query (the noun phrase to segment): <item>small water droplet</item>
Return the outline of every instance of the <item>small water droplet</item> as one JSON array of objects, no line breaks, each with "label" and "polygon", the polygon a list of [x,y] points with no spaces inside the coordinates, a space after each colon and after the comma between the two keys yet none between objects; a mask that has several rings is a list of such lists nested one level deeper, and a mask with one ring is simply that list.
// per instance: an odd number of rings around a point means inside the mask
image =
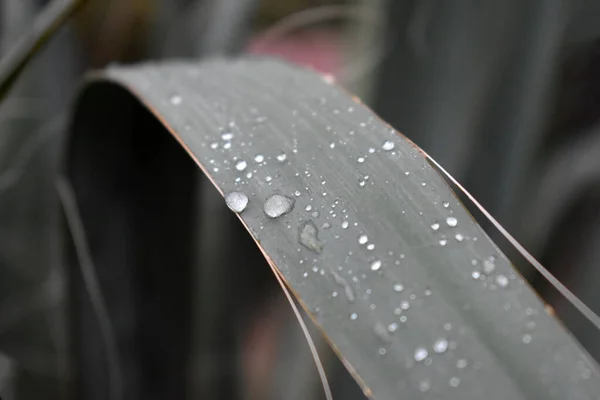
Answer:
[{"label": "small water droplet", "polygon": [[450,203],[446,201],[442,203],[442,204],[444,208],[448,208],[450,204]]},{"label": "small water droplet", "polygon": [[232,140],[234,136],[232,132],[224,132],[221,136],[222,140],[227,141],[228,141]]},{"label": "small water droplet", "polygon": [[170,99],[171,104],[176,105],[177,105],[181,104],[182,100],[181,96],[177,95],[172,95]]},{"label": "small water droplet", "polygon": [[498,275],[495,277],[495,281],[498,286],[503,288],[508,286],[509,285],[509,281],[507,277],[503,275]]},{"label": "small water droplet", "polygon": [[267,216],[271,218],[276,218],[289,212],[293,209],[294,203],[294,199],[282,195],[276,194],[267,199],[264,205],[264,211]]},{"label": "small water droplet", "polygon": [[527,344],[531,343],[532,339],[532,336],[530,334],[526,334],[524,335],[523,335],[522,339],[523,343]]},{"label": "small water droplet", "polygon": [[382,264],[383,263],[379,260],[375,260],[370,264],[370,268],[372,271],[376,271],[380,269]]},{"label": "small water droplet", "polygon": [[359,157],[357,160],[358,163],[362,163],[366,160],[362,157]]},{"label": "small water droplet", "polygon": [[271,182],[272,178],[271,176],[266,176],[265,179],[266,182]]},{"label": "small water droplet", "polygon": [[422,361],[427,358],[428,354],[428,352],[425,348],[419,347],[421,348],[417,348],[414,353],[414,357],[415,361],[419,362]]},{"label": "small water droplet", "polygon": [[464,236],[462,234],[458,233],[455,236],[456,240],[460,242],[464,240]]},{"label": "small water droplet", "polygon": [[358,314],[356,313],[351,313],[350,315],[350,319],[352,320],[356,320],[358,318]]},{"label": "small water droplet", "polygon": [[394,283],[393,290],[397,292],[401,292],[404,288],[403,284],[397,283],[395,285]]},{"label": "small water droplet", "polygon": [[424,393],[429,391],[431,387],[431,382],[428,380],[423,380],[419,382],[419,390]]},{"label": "small water droplet", "polygon": [[389,151],[393,150],[395,146],[393,142],[389,140],[387,140],[383,142],[382,147],[383,150]]},{"label": "small water droplet", "polygon": [[407,301],[402,301],[400,305],[400,307],[404,310],[408,310],[410,307],[410,303]]},{"label": "small water droplet", "polygon": [[248,198],[245,194],[238,192],[231,192],[225,196],[226,204],[231,210],[237,213],[241,213],[247,206],[248,202]]},{"label": "small water droplet", "polygon": [[399,318],[400,322],[405,323],[407,321],[407,317],[403,315],[404,316],[402,316]]},{"label": "small water droplet", "polygon": [[257,154],[254,159],[256,161],[254,162],[260,163],[264,161],[264,156],[261,154]]},{"label": "small water droplet", "polygon": [[442,246],[446,246],[447,242],[447,240],[445,239],[441,239],[440,238],[439,243]]},{"label": "small water droplet", "polygon": [[335,148],[335,142],[331,142],[329,146],[332,150],[333,149]]},{"label": "small water droplet", "polygon": [[372,243],[371,243],[367,245],[367,249],[369,250],[373,250],[375,247],[376,246]]},{"label": "small water droplet", "polygon": [[373,154],[375,151],[375,149],[373,148],[369,148],[368,151],[369,153]]},{"label": "small water droplet", "polygon": [[446,223],[451,227],[456,227],[458,222],[456,218],[451,216],[446,218]]},{"label": "small water droplet", "polygon": [[343,229],[347,229],[349,225],[348,221],[343,221],[341,225],[341,226]]},{"label": "small water droplet", "polygon": [[230,149],[231,147],[231,142],[226,142],[223,146],[224,149]]},{"label": "small water droplet", "polygon": [[457,368],[462,369],[466,368],[468,364],[467,360],[463,359],[459,359],[458,361],[457,359],[456,366]]},{"label": "small water droplet", "polygon": [[435,231],[437,231],[438,230],[440,226],[439,223],[435,222],[432,225],[431,223],[431,228]]},{"label": "small water droplet", "polygon": [[305,211],[309,212],[310,211],[312,210],[312,205],[308,205],[305,207]]},{"label": "small water droplet", "polygon": [[448,348],[448,341],[442,337],[434,342],[433,349],[436,353],[440,354],[445,352]]},{"label": "small water droplet", "polygon": [[215,149],[218,148],[219,143],[217,142],[212,142],[210,145],[211,149]]},{"label": "small water droplet", "polygon": [[298,197],[301,195],[301,192],[297,190],[294,192],[294,194],[297,198]]},{"label": "small water droplet", "polygon": [[398,324],[394,322],[388,325],[388,331],[392,333],[396,331],[397,330],[399,326]]},{"label": "small water droplet", "polygon": [[460,379],[457,377],[452,377],[451,379],[450,377],[449,383],[451,387],[458,387],[460,383]]},{"label": "small water droplet", "polygon": [[481,278],[481,273],[478,271],[473,271],[471,275],[472,275],[472,278],[477,280]]},{"label": "small water droplet", "polygon": [[241,160],[237,162],[235,166],[238,171],[242,171],[246,169],[247,165],[246,161],[242,160]]},{"label": "small water droplet", "polygon": [[386,349],[384,348],[379,348],[379,354],[382,356],[386,354]]},{"label": "small water droplet", "polygon": [[368,237],[365,235],[363,234],[359,236],[358,239],[359,244],[366,244],[368,241]]}]

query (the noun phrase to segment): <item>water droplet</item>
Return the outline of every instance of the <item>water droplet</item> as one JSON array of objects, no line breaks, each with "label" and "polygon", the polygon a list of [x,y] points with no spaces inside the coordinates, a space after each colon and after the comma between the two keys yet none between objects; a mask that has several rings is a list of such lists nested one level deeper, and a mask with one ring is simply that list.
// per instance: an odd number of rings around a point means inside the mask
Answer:
[{"label": "water droplet", "polygon": [[379,350],[379,354],[383,356],[384,355],[386,354],[386,349],[384,348],[380,348]]},{"label": "water droplet", "polygon": [[375,151],[375,149],[373,148],[369,148],[368,151],[369,153],[373,154]]},{"label": "water droplet", "polygon": [[312,210],[312,205],[308,205],[305,207],[305,211],[309,212],[310,211]]},{"label": "water droplet", "polygon": [[357,160],[358,163],[362,163],[366,160],[362,157],[359,157]]},{"label": "water droplet", "polygon": [[403,284],[397,283],[395,285],[394,283],[393,290],[397,292],[401,292],[404,288]]},{"label": "water droplet", "polygon": [[271,176],[266,176],[265,179],[266,182],[271,182],[272,178]]},{"label": "water droplet", "polygon": [[247,165],[246,161],[241,160],[237,162],[235,167],[238,171],[242,171],[246,169]]},{"label": "water droplet", "polygon": [[393,150],[395,146],[393,142],[389,140],[385,140],[382,145],[382,149],[388,151]]},{"label": "water droplet", "polygon": [[177,105],[181,104],[182,100],[181,96],[177,95],[172,95],[170,99],[171,104],[176,105]]},{"label": "water droplet", "polygon": [[523,343],[527,344],[531,343],[532,339],[532,336],[530,334],[526,334],[524,335],[523,335],[522,339]]},{"label": "water droplet", "polygon": [[424,360],[428,356],[428,352],[425,348],[419,347],[421,348],[417,348],[414,353],[414,357],[415,361],[419,362]]},{"label": "water droplet", "polygon": [[367,236],[363,234],[364,235],[360,235],[358,239],[359,244],[366,244],[368,242],[368,238]]},{"label": "water droplet", "polygon": [[341,225],[343,229],[347,229],[349,225],[348,221],[343,221]]},{"label": "water droplet", "polygon": [[332,150],[333,149],[335,148],[335,142],[331,142],[329,146]]},{"label": "water droplet", "polygon": [[468,364],[467,360],[463,359],[459,359],[458,361],[457,359],[456,366],[457,368],[462,369],[466,368]]},{"label": "water droplet", "polygon": [[447,244],[447,240],[445,239],[441,239],[440,238],[439,243],[441,246],[445,246]]},{"label": "water droplet", "polygon": [[233,211],[237,213],[241,213],[247,206],[248,202],[248,198],[245,194],[238,192],[231,192],[225,196],[226,205]]},{"label": "water droplet", "polygon": [[392,333],[396,331],[397,330],[399,326],[398,324],[394,322],[388,325],[388,331]]},{"label": "water droplet", "polygon": [[496,284],[500,287],[506,287],[509,285],[509,281],[507,277],[503,275],[497,275],[495,278]]},{"label": "water droplet", "polygon": [[431,227],[434,231],[437,231],[438,230],[440,226],[439,223],[436,222],[432,224]]},{"label": "water droplet", "polygon": [[442,203],[442,204],[444,208],[448,208],[450,204],[448,204],[450,203],[446,201]]},{"label": "water droplet", "polygon": [[405,323],[407,321],[407,317],[403,315],[404,316],[402,316],[399,318],[400,322]]},{"label": "water droplet", "polygon": [[218,148],[219,143],[217,142],[212,142],[210,145],[211,149],[215,149]]},{"label": "water droplet", "polygon": [[232,140],[234,136],[232,132],[226,132],[221,135],[222,140],[227,141],[228,141]]},{"label": "water droplet", "polygon": [[305,247],[309,250],[313,252],[318,254],[322,252],[323,246],[320,242],[318,238],[318,230],[312,221],[306,221],[298,228],[299,236],[299,242]]},{"label": "water droplet", "polygon": [[261,154],[257,154],[254,159],[256,161],[254,162],[260,163],[264,161],[264,156]]},{"label": "water droplet", "polygon": [[351,313],[350,315],[350,319],[352,320],[356,320],[358,318],[358,314],[356,313]]},{"label": "water droplet", "polygon": [[285,153],[280,153],[280,154],[276,156],[276,158],[279,162],[283,162],[285,161],[287,157]]},{"label": "water droplet", "polygon": [[448,341],[442,337],[434,342],[433,349],[436,353],[440,354],[445,352],[448,348]]},{"label": "water droplet", "polygon": [[371,243],[367,245],[367,249],[369,250],[373,250],[375,247],[376,246],[372,243]]},{"label": "water droplet", "polygon": [[410,303],[407,301],[402,301],[400,305],[400,307],[404,310],[408,310],[410,307]]},{"label": "water droplet", "polygon": [[294,199],[281,195],[277,194],[272,196],[267,199],[264,205],[264,211],[267,216],[271,218],[276,218],[289,212],[293,209],[294,203]]},{"label": "water droplet", "polygon": [[451,379],[450,377],[449,383],[451,387],[458,387],[460,383],[460,379],[457,377],[452,377]]},{"label": "water droplet", "polygon": [[472,275],[472,278],[477,280],[481,278],[481,273],[478,271],[473,271],[471,275]]},{"label": "water droplet", "polygon": [[431,382],[428,380],[423,380],[419,382],[419,390],[424,393],[429,391],[431,387]]},{"label": "water droplet", "polygon": [[483,261],[483,267],[484,273],[489,274],[490,274],[495,270],[495,266],[494,262],[492,258],[491,258]]},{"label": "water droplet", "polygon": [[336,272],[334,270],[330,270],[331,274],[333,277],[335,282],[339,285],[343,287],[345,294],[349,302],[354,302],[355,298],[354,292],[352,288],[348,282]]},{"label": "water droplet", "polygon": [[297,198],[298,197],[301,195],[301,192],[297,190],[294,192],[294,194]]},{"label": "water droplet", "polygon": [[231,142],[226,142],[223,146],[224,149],[228,149],[231,148]]},{"label": "water droplet", "polygon": [[464,236],[462,234],[458,233],[455,236],[456,240],[460,242],[464,240]]},{"label": "water droplet", "polygon": [[456,227],[458,222],[456,218],[451,216],[446,218],[446,223],[451,227]]},{"label": "water droplet", "polygon": [[375,271],[379,270],[382,264],[383,263],[379,260],[374,260],[370,265],[370,269],[373,271]]}]

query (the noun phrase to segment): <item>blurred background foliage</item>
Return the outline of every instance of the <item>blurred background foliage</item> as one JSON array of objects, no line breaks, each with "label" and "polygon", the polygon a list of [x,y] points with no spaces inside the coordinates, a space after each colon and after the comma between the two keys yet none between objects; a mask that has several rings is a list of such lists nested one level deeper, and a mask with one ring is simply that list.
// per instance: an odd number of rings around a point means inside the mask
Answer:
[{"label": "blurred background foliage", "polygon": [[[177,58],[199,59],[250,52],[272,54],[332,75],[396,128],[425,149],[472,192],[535,256],[593,309],[600,314],[600,201],[600,3],[592,0],[507,0],[500,2],[417,0],[91,0],[51,41],[30,64],[0,108],[0,397],[19,400],[72,398],[73,375],[70,360],[68,273],[62,268],[59,238],[60,211],[54,184],[59,169],[70,105],[82,75],[90,69],[113,64]],[[191,352],[184,368],[189,372],[181,391],[156,398],[321,398],[320,385],[303,339],[263,260],[214,191],[206,190],[199,202],[197,228],[201,235],[193,283]],[[503,247],[538,291],[597,360],[600,356],[598,333],[507,247]],[[0,5],[0,50],[4,55],[48,2],[43,0],[1,0]],[[363,398],[362,393],[322,342],[335,393],[344,398]],[[226,263],[261,264],[249,272],[231,276],[218,267]],[[248,244],[238,256],[228,254],[227,242],[236,239]],[[93,391],[93,375],[85,383]],[[159,372],[162,360],[153,360]],[[160,314],[152,321],[161,324]]]}]

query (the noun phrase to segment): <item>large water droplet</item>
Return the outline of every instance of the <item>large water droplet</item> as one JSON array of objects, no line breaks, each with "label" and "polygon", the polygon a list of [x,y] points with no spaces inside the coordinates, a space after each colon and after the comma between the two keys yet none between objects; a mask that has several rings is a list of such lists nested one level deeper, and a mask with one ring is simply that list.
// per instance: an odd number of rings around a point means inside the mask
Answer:
[{"label": "large water droplet", "polygon": [[231,192],[225,196],[226,203],[229,208],[234,212],[239,213],[243,211],[247,206],[248,202],[248,198],[245,194],[238,192]]},{"label": "large water droplet", "polygon": [[309,250],[313,252],[318,254],[322,252],[323,246],[320,242],[318,238],[318,230],[312,221],[306,221],[298,228],[299,236],[299,242],[305,247]]},{"label": "large water droplet", "polygon": [[237,162],[235,166],[238,171],[242,171],[246,169],[247,165],[246,161],[242,160],[241,160]]},{"label": "large water droplet", "polygon": [[282,195],[276,194],[267,199],[264,205],[264,211],[267,216],[271,218],[276,218],[289,212],[293,209],[294,203],[294,199]]},{"label": "large water droplet", "polygon": [[354,292],[352,288],[345,279],[336,272],[334,270],[330,270],[335,282],[339,285],[343,287],[346,296],[350,302],[354,302],[355,298]]},{"label": "large water droplet", "polygon": [[445,352],[448,348],[448,341],[442,337],[434,342],[433,349],[435,352],[440,354]]},{"label": "large water droplet", "polygon": [[370,268],[372,271],[376,271],[380,269],[382,265],[382,262],[379,260],[375,260],[370,264]]},{"label": "large water droplet", "polygon": [[419,348],[417,348],[414,353],[414,357],[415,361],[419,362],[422,361],[427,358],[428,354],[428,352],[425,348],[421,347]]},{"label": "large water droplet", "polygon": [[507,287],[509,283],[509,281],[507,277],[503,275],[497,275],[495,279],[496,283],[499,287]]},{"label": "large water droplet", "polygon": [[458,222],[456,218],[452,216],[446,218],[446,223],[451,227],[456,227]]},{"label": "large water droplet", "polygon": [[395,146],[393,142],[389,140],[385,140],[382,145],[382,149],[388,151],[393,150]]},{"label": "large water droplet", "polygon": [[495,269],[495,267],[494,260],[491,258],[483,261],[483,269],[486,274],[491,274]]}]

